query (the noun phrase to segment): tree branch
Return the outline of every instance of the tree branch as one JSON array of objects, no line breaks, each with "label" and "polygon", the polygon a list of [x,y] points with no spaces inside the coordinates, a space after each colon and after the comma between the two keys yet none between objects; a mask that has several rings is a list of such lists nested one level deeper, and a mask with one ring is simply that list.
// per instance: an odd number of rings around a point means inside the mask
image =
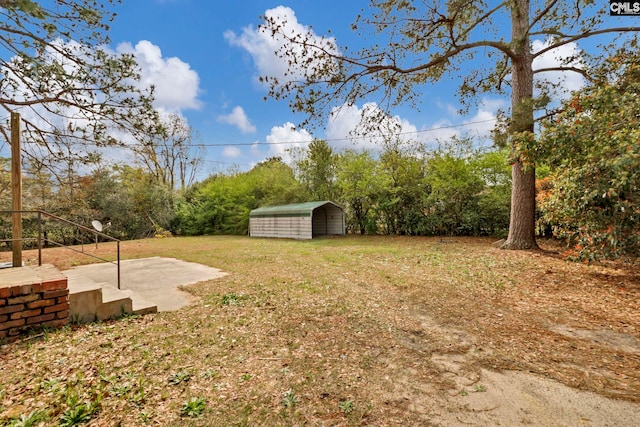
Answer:
[{"label": "tree branch", "polygon": [[551,45],[533,54],[534,59],[535,58],[549,51],[578,40],[598,35],[610,33],[635,32],[640,32],[640,27],[621,27],[617,28],[611,28],[599,30],[568,36],[563,40],[559,42],[551,44]]},{"label": "tree branch", "polygon": [[594,83],[596,80],[591,77],[589,73],[585,70],[577,67],[561,66],[556,67],[550,67],[537,69],[533,70],[534,75],[535,74],[546,72],[558,72],[571,71],[580,74],[588,80],[589,82]]},{"label": "tree branch", "polygon": [[527,31],[528,32],[550,11],[558,2],[558,0],[553,0],[535,17],[532,20]]},{"label": "tree branch", "polygon": [[490,47],[500,51],[510,58],[513,58],[514,54],[506,43],[490,41],[480,41],[457,46],[455,49],[450,50],[426,63],[415,67],[407,68],[398,67],[396,64],[386,65],[376,65],[361,63],[357,59],[342,57],[336,55],[332,56],[336,59],[365,69],[362,73],[357,74],[362,75],[374,74],[386,70],[393,71],[399,74],[410,74],[425,70],[441,64],[463,52],[475,49],[481,47]]}]

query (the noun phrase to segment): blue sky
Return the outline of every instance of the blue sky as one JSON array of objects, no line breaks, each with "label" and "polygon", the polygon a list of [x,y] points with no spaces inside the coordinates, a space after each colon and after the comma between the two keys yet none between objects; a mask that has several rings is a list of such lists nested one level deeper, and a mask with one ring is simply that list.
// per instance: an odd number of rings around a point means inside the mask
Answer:
[{"label": "blue sky", "polygon": [[[134,53],[142,70],[143,84],[155,84],[158,110],[183,115],[206,148],[205,162],[199,174],[200,178],[232,168],[246,170],[268,157],[280,156],[289,161],[288,148],[305,146],[314,138],[325,138],[335,147],[376,148],[370,141],[349,141],[349,132],[358,122],[362,108],[375,106],[376,98],[364,100],[359,104],[343,111],[337,119],[320,118],[321,125],[312,131],[293,127],[305,117],[291,113],[286,101],[263,100],[268,90],[257,81],[257,77],[267,72],[279,72],[284,65],[273,54],[275,42],[256,32],[261,16],[268,14],[286,18],[291,28],[304,29],[311,26],[316,36],[332,35],[340,46],[352,46],[371,42],[360,40],[349,28],[359,12],[369,4],[369,0],[279,1],[132,0],[116,6],[117,17],[110,27],[111,48],[115,51]],[[459,107],[455,94],[458,83],[455,79],[444,78],[440,83],[422,87],[423,101],[420,111],[408,108],[398,108],[392,112],[402,131],[420,143],[435,146],[436,141],[467,133],[486,144],[498,110],[508,108],[509,99],[488,95],[478,98],[478,105],[463,116],[458,114]],[[568,44],[557,54],[545,55],[539,62],[540,66],[552,65],[558,61],[554,57],[575,54],[576,45]],[[570,90],[580,88],[585,82],[578,74],[568,75],[562,86]],[[539,49],[545,42],[535,39],[533,49]]]},{"label": "blue sky", "polygon": [[[330,31],[347,43],[352,36],[349,26],[365,2],[328,0],[321,2],[300,1],[278,2],[271,1],[213,2],[194,0],[138,0],[118,6],[116,21],[112,24],[110,33],[113,47],[127,42],[136,51],[146,53],[150,67],[172,69],[173,76],[182,75],[183,86],[174,85],[166,90],[178,92],[168,96],[164,108],[177,111],[185,117],[207,147],[207,160],[203,168],[206,174],[237,166],[244,171],[270,155],[283,155],[282,151],[294,144],[260,145],[264,143],[295,141],[308,141],[314,137],[327,137],[323,129],[316,129],[312,134],[301,131],[291,131],[287,125],[300,123],[304,116],[292,114],[285,102],[265,101],[266,89],[256,81],[260,73],[251,54],[241,47],[231,42],[231,37],[241,37],[244,30],[255,29],[260,23],[260,18],[268,10],[284,5],[293,11],[300,24],[313,27],[316,33],[322,35]],[[220,147],[213,144],[229,144]]]},{"label": "blue sky", "polygon": [[[305,27],[311,26],[317,35],[328,35],[330,31],[340,45],[352,46],[359,42],[349,28],[356,16],[369,1],[293,1],[209,2],[194,0],[138,0],[120,5],[110,33],[113,47],[124,44],[134,51],[144,69],[164,70],[169,79],[163,83],[156,82],[161,108],[183,114],[206,146],[206,161],[201,172],[205,175],[235,167],[245,170],[267,157],[277,155],[288,158],[286,149],[307,144],[313,137],[330,139],[336,149],[347,146],[365,148],[368,142],[350,142],[348,132],[354,126],[359,114],[355,109],[344,113],[336,122],[308,131],[301,129],[291,129],[290,125],[300,123],[305,117],[291,113],[285,101],[263,100],[267,90],[256,81],[263,70],[278,62],[272,54],[273,48],[257,39],[254,31],[267,11],[289,15],[288,20]],[[425,102],[421,111],[401,108],[394,112],[403,122],[403,131],[408,132],[436,129],[421,135],[428,143],[461,132],[465,128],[445,128],[467,122],[483,122],[466,128],[472,134],[485,136],[492,125],[496,110],[508,106],[508,100],[489,97],[482,99],[479,109],[472,109],[465,118],[457,114],[458,105],[454,96],[456,82],[445,79],[442,83],[424,88]],[[298,144],[280,144],[283,142],[298,142]],[[356,107],[363,108],[364,102]]]}]

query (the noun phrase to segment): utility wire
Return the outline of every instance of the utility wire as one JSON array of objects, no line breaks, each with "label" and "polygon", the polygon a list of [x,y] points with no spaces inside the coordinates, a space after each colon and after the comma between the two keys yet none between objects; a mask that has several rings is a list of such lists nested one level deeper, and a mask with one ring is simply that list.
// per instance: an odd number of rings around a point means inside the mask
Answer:
[{"label": "utility wire", "polygon": [[[310,143],[317,139],[322,139],[327,142],[337,142],[373,138],[380,137],[377,135],[374,136],[370,135],[363,135],[361,136],[356,136],[341,138],[334,138],[330,139],[316,138],[310,140],[292,141],[254,142],[248,143],[209,143],[193,144],[193,146],[206,147],[237,146],[269,145],[299,144]],[[415,131],[397,133],[396,135],[403,135],[420,134],[438,131],[440,130],[458,128],[478,124],[498,121],[494,118],[484,120],[451,125]]]},{"label": "utility wire", "polygon": [[[315,140],[322,139],[327,142],[336,142],[358,140],[374,138],[378,138],[382,135],[355,135],[350,137],[326,139],[320,138],[313,138],[308,140],[292,141],[282,141],[262,142],[258,141],[250,142],[228,143],[198,143],[190,144],[191,147],[214,147],[237,146],[272,145],[303,144],[309,144]],[[456,124],[414,131],[397,133],[394,135],[408,135],[423,134],[448,129],[460,128],[472,125],[480,124],[497,121],[497,118],[489,119],[464,123],[460,124]],[[75,141],[70,145],[90,146],[104,148],[118,148],[118,146],[107,146],[93,142],[83,141]],[[148,144],[137,143],[125,144],[122,146],[131,147],[143,147]]]}]

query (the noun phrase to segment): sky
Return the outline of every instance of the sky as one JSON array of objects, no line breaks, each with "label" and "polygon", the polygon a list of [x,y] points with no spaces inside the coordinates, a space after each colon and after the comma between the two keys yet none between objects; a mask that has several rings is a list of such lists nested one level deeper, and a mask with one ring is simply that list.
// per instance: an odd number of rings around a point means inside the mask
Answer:
[{"label": "sky", "polygon": [[[258,81],[258,75],[282,73],[286,66],[273,54],[278,42],[256,31],[263,15],[285,17],[292,30],[300,31],[311,27],[317,36],[332,36],[340,46],[356,46],[364,42],[349,28],[355,18],[368,4],[368,0],[326,0],[322,1],[294,0],[217,1],[197,0],[135,0],[124,2],[116,8],[117,16],[110,29],[111,47],[114,51],[134,54],[141,69],[143,84],[155,84],[156,93],[155,107],[162,112],[179,114],[184,117],[197,135],[197,142],[205,146],[205,159],[199,178],[229,170],[247,170],[267,157],[278,156],[291,161],[287,149],[306,146],[314,138],[323,138],[336,148],[376,148],[372,141],[350,138],[350,132],[357,125],[362,108],[375,108],[378,98],[367,99],[352,107],[342,109],[337,119],[319,118],[320,125],[312,130],[296,127],[306,117],[291,112],[286,101],[264,100],[268,89]],[[509,98],[487,95],[481,96],[467,114],[459,114],[460,105],[455,95],[459,81],[445,77],[440,83],[423,86],[421,110],[401,106],[392,111],[395,120],[402,125],[402,133],[430,147],[455,135],[470,135],[481,143],[490,144],[489,138],[498,110],[508,108]],[[576,45],[570,44],[563,47],[562,51],[545,55],[536,66],[548,66],[558,62],[554,57],[575,54]],[[586,83],[579,74],[570,74],[561,85],[568,90],[578,89]],[[533,40],[534,49],[541,49],[545,40]]]}]

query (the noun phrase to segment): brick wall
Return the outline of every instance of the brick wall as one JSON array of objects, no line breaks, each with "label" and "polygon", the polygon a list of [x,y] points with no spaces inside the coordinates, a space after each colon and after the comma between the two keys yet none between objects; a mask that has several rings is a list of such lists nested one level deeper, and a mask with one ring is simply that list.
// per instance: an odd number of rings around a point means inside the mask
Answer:
[{"label": "brick wall", "polygon": [[10,269],[0,271],[0,339],[11,339],[34,327],[60,327],[66,325],[69,321],[69,294],[67,286],[67,279],[52,266],[43,266],[39,267],[26,267]]}]

